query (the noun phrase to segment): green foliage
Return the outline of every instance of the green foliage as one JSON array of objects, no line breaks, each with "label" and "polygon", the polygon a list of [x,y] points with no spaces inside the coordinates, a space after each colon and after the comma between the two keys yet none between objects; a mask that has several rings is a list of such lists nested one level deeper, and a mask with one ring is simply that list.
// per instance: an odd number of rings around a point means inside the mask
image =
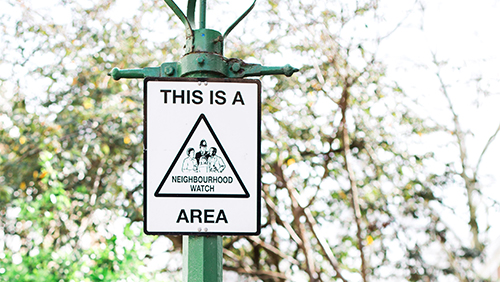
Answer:
[{"label": "green foliage", "polygon": [[[279,77],[263,78],[262,167],[264,198],[262,235],[258,237],[225,237],[225,268],[254,281],[360,281],[390,279],[400,281],[439,281],[452,275],[463,281],[477,279],[471,265],[482,257],[481,250],[461,245],[441,218],[443,187],[454,179],[450,169],[442,175],[426,168],[435,158],[431,152],[413,149],[423,136],[444,130],[438,126],[431,126],[413,111],[416,106],[398,84],[387,79],[383,62],[379,61],[376,52],[380,38],[364,38],[368,22],[376,22],[378,1],[339,1],[269,0],[258,4],[267,22],[249,27],[244,38],[228,41],[226,55],[268,63],[270,55],[280,56],[280,64],[302,65],[300,74],[291,78]],[[0,78],[0,281],[142,281],[162,278],[147,267],[152,258],[151,244],[158,238],[142,235],[142,154],[143,122],[141,81],[110,81],[106,74],[112,67],[141,68],[179,59],[183,33],[160,1],[141,1],[128,11],[127,18],[117,18],[116,1],[96,0],[91,2],[62,1],[51,8],[70,15],[68,19],[53,17],[49,10],[37,8],[35,2],[8,1],[7,6],[17,13],[1,13],[4,35],[0,47],[0,67],[7,71]],[[166,250],[172,258],[180,248],[180,237],[170,237],[171,243]],[[177,267],[168,264],[158,271],[167,272],[171,280],[179,280]],[[425,254],[430,252],[435,256],[434,260]]]},{"label": "green foliage", "polygon": [[[142,21],[159,8],[143,2],[131,21],[122,22],[112,19],[115,6],[112,0],[81,4],[75,2],[57,3],[55,8],[73,16],[68,22],[59,24],[47,10],[31,8],[36,3],[13,2],[9,5],[23,14],[1,15],[9,25],[16,21],[15,29],[1,46],[5,57],[10,53],[15,60],[1,62],[4,68],[12,68],[13,77],[2,77],[2,98],[7,102],[2,106],[0,133],[0,207],[1,241],[6,244],[5,254],[0,261],[0,281],[114,281],[127,278],[136,281],[151,279],[152,275],[144,271],[145,265],[143,260],[149,238],[144,237],[138,225],[142,220],[142,95],[137,81],[110,82],[106,74],[112,66],[137,67],[158,63],[153,56],[168,47],[162,44],[152,45],[150,51],[139,43],[144,42]],[[25,83],[30,83],[33,78],[41,87],[21,87]],[[17,76],[16,69],[20,66],[27,72],[27,76]],[[121,222],[129,232],[121,233],[115,222]],[[168,45],[169,49],[179,47]]]},{"label": "green foliage", "polygon": [[[286,273],[291,281],[305,273],[309,281],[360,281],[388,279],[418,281],[439,281],[450,275],[463,279],[478,277],[472,270],[463,275],[458,269],[472,269],[472,265],[456,253],[455,244],[460,244],[437,212],[445,207],[441,195],[450,175],[437,173],[428,169],[428,163],[435,161],[434,153],[415,149],[424,137],[446,129],[421,118],[412,110],[418,107],[397,84],[386,79],[383,62],[378,61],[376,50],[380,38],[362,38],[356,36],[359,29],[367,28],[366,22],[376,22],[378,1],[338,2],[325,4],[309,1],[269,1],[268,28],[272,37],[266,45],[260,37],[253,45],[262,48],[250,54],[243,48],[232,56],[253,56],[266,53],[269,44],[287,47],[283,59],[296,59],[298,63],[303,63],[300,74],[289,79],[280,77],[265,79],[263,114],[263,167],[266,220],[262,237],[268,249],[254,246],[237,259],[228,259],[227,264],[246,265],[245,257],[259,257],[262,262],[257,269]],[[298,264],[284,256],[277,260],[272,247],[282,250],[288,256],[298,259]],[[337,262],[328,257],[322,240],[327,240]],[[282,281],[283,278],[260,275],[262,281]]]}]

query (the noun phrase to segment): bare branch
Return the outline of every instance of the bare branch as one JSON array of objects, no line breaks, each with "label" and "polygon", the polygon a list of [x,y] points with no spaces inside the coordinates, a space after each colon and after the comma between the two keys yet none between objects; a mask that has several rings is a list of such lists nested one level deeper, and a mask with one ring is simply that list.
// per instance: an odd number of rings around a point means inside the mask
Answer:
[{"label": "bare branch", "polygon": [[409,10],[398,24],[390,31],[386,34],[378,38],[377,39],[377,43],[381,44],[380,43],[381,41],[385,39],[391,35],[400,28],[402,24],[406,21],[413,12],[415,10],[414,7],[421,1],[417,0],[416,0],[412,7],[413,8]]},{"label": "bare branch", "polygon": [[289,233],[291,237],[297,244],[298,245],[302,245],[302,241],[296,233],[293,228],[287,221],[283,221],[280,217],[277,209],[275,205],[268,196],[264,194],[263,196],[266,202],[266,205],[271,208],[273,212],[277,215],[277,220]]},{"label": "bare branch", "polygon": [[280,250],[273,246],[261,240],[259,237],[255,236],[247,236],[249,237],[244,237],[248,240],[275,254],[279,256],[284,259],[288,260],[289,262],[293,264],[300,265],[300,262],[293,258],[280,251]]},{"label": "bare branch", "polygon": [[292,202],[292,211],[294,215],[294,222],[297,227],[298,231],[298,235],[302,240],[303,244],[300,245],[301,249],[302,249],[305,256],[306,264],[306,270],[310,277],[311,281],[315,281],[317,277],[313,254],[311,247],[310,239],[307,234],[305,228],[304,223],[299,220],[303,212],[303,210],[298,203],[297,199],[294,194],[295,191],[293,187],[291,187],[286,182],[286,187],[289,193],[290,198]]},{"label": "bare branch", "polygon": [[335,277],[340,279],[345,282],[348,281],[341,275],[339,264],[326,240],[321,234],[317,225],[316,221],[312,215],[311,211],[307,208],[305,208],[304,213],[306,217],[306,220],[310,226],[316,239],[318,240],[318,242],[326,257],[334,269],[336,273]]},{"label": "bare branch", "polygon": [[280,179],[284,186],[287,190],[291,201],[291,206],[293,217],[293,221],[296,227],[298,237],[300,238],[302,242],[299,246],[303,253],[305,257],[306,271],[310,277],[310,281],[317,281],[318,275],[316,271],[315,263],[311,246],[310,239],[306,231],[305,224],[301,222],[300,218],[303,214],[303,208],[299,204],[296,196],[296,192],[294,188],[289,185],[289,180],[285,178],[282,168],[282,164],[276,162],[275,169],[277,178]]},{"label": "bare branch", "polygon": [[362,239],[361,214],[359,204],[359,195],[354,173],[351,166],[350,160],[351,156],[350,143],[347,127],[346,116],[348,105],[349,95],[350,97],[349,89],[353,82],[352,77],[345,77],[344,86],[342,93],[342,97],[339,106],[341,108],[342,116],[341,125],[343,154],[344,158],[344,166],[348,174],[348,177],[350,184],[352,199],[352,206],[354,210],[354,215],[357,228],[357,232],[358,248],[360,252],[361,264],[361,275],[364,282],[368,282],[367,271],[367,263],[365,258],[363,238]]},{"label": "bare branch", "polygon": [[[448,106],[452,114],[455,128],[454,134],[456,138],[460,153],[460,158],[462,169],[460,175],[464,181],[466,187],[469,210],[469,217],[470,215],[469,224],[473,237],[473,248],[482,249],[483,247],[479,240],[479,231],[476,213],[476,205],[474,204],[473,193],[475,189],[476,177],[476,172],[474,172],[474,178],[468,177],[467,172],[468,167],[467,160],[467,154],[465,140],[465,134],[461,127],[461,125],[457,114],[455,110],[448,91],[448,86],[444,83],[439,68],[436,74],[440,84],[442,93],[445,97],[448,103]],[[431,52],[433,57],[433,62],[435,66],[439,67],[440,63],[438,60],[435,52]]]},{"label": "bare branch", "polygon": [[[306,217],[306,221],[310,226],[312,231],[320,246],[336,273],[335,277],[340,279],[345,282],[348,282],[342,275],[340,271],[340,267],[338,262],[335,258],[333,253],[326,240],[321,234],[318,227],[317,223],[308,207],[304,207],[306,208],[302,208],[302,214]],[[289,193],[291,193],[291,198],[297,199],[299,195],[298,195],[297,191],[293,190]]]},{"label": "bare branch", "polygon": [[224,265],[223,268],[225,270],[237,272],[237,273],[245,275],[256,276],[260,278],[276,278],[284,280],[289,280],[289,277],[282,273],[275,272],[262,270],[258,270],[256,271],[249,269],[240,268],[229,266]]},{"label": "bare branch", "polygon": [[477,179],[477,175],[479,168],[479,166],[482,160],[482,158],[485,153],[489,147],[492,142],[493,142],[497,135],[500,131],[500,123],[498,127],[496,130],[492,136],[491,136],[483,149],[483,150],[478,160],[474,173],[474,179]]}]

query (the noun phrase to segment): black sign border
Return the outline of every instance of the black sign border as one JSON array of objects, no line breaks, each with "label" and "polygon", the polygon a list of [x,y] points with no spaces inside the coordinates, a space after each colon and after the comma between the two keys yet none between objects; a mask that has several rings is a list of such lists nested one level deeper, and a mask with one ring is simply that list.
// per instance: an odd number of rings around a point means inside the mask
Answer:
[{"label": "black sign border", "polygon": [[[143,230],[146,235],[178,235],[219,236],[240,236],[249,235],[253,236],[261,234],[261,195],[262,191],[261,186],[261,119],[262,106],[261,108],[261,81],[257,79],[245,79],[223,78],[176,78],[154,77],[147,77],[144,79],[143,96],[144,110],[143,129],[144,133],[143,138],[143,144],[144,148],[143,155],[144,166],[143,179],[143,201],[144,205],[143,210]],[[257,221],[256,232],[193,232],[191,231],[187,232],[177,231],[173,232],[167,231],[148,231],[147,228],[147,149],[147,86],[149,81],[161,81],[192,82],[197,82],[242,83],[248,83],[257,84],[257,96],[258,102],[257,108],[258,113],[257,118],[257,182]]]}]

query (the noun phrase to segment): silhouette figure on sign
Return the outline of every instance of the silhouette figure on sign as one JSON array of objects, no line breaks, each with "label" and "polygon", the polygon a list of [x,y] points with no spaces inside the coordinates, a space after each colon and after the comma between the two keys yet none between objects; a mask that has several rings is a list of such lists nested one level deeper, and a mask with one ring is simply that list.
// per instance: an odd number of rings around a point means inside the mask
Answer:
[{"label": "silhouette figure on sign", "polygon": [[194,148],[188,148],[186,152],[187,156],[183,161],[181,172],[213,173],[219,173],[223,172],[226,167],[224,160],[217,154],[217,147],[211,147],[207,151],[207,143],[205,139],[200,140],[200,150],[196,154]]},{"label": "silhouette figure on sign", "polygon": [[198,170],[198,164],[195,157],[195,151],[193,148],[189,148],[186,153],[187,153],[188,157],[185,158],[182,165],[182,172],[197,172]]},{"label": "silhouette figure on sign", "polygon": [[207,144],[206,140],[202,139],[200,143],[200,151],[197,152],[195,157],[197,162],[199,172],[208,172],[208,159],[209,155],[207,149]]},{"label": "silhouette figure on sign", "polygon": [[222,172],[225,168],[226,166],[223,160],[220,156],[216,155],[217,151],[218,150],[214,147],[211,147],[209,153],[208,163],[209,165],[209,171],[212,172],[218,172],[218,173]]}]

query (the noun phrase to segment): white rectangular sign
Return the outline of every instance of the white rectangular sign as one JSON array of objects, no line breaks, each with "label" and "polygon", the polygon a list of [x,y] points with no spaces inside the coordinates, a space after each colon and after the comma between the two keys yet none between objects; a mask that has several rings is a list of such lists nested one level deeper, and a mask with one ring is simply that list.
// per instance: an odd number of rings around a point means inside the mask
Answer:
[{"label": "white rectangular sign", "polygon": [[144,230],[146,234],[221,235],[256,235],[260,233],[260,200],[261,196],[260,179],[260,155],[261,85],[259,80],[232,79],[176,78],[146,78],[144,82],[145,165],[144,180]]}]

